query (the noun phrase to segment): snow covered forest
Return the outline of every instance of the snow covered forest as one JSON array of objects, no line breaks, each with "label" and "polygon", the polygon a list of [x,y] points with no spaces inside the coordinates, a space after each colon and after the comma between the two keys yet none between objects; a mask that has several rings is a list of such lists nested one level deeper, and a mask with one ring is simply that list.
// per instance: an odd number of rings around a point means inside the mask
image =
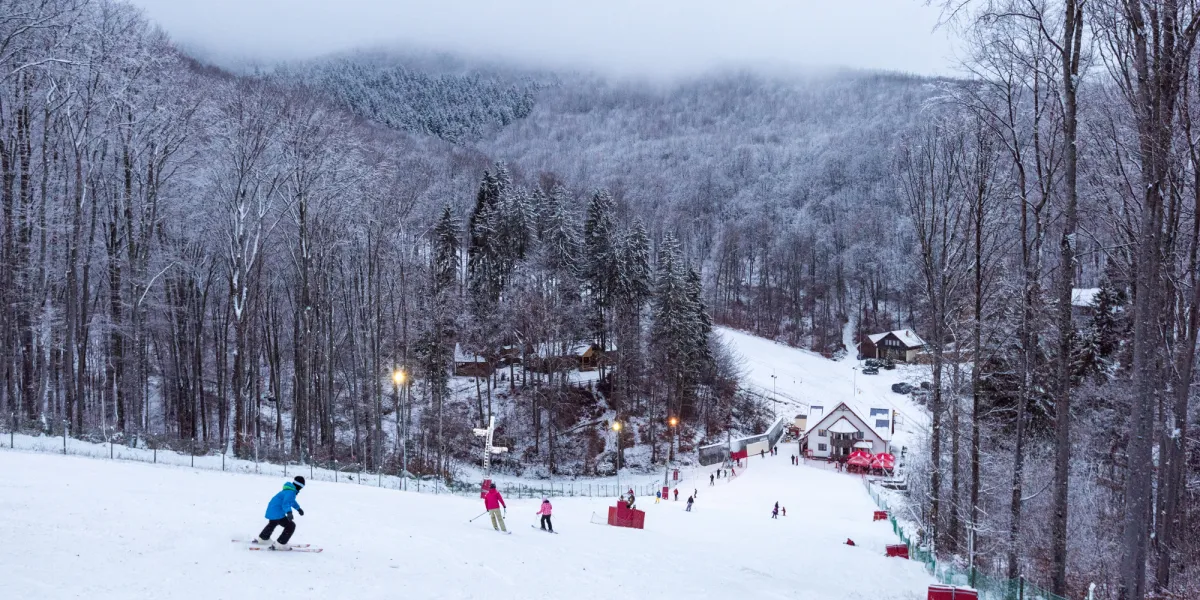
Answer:
[{"label": "snow covered forest", "polygon": [[[251,74],[234,73],[191,59],[132,6],[112,0],[5,0],[0,10],[0,395],[6,428],[183,448],[189,445],[275,459],[358,462],[367,469],[448,476],[479,453],[471,430],[498,416],[498,442],[512,449],[499,468],[588,475],[611,472],[616,452],[607,423],[627,422],[619,443],[647,468],[734,431],[761,431],[771,410],[739,384],[738,360],[711,335],[716,324],[831,355],[841,351],[847,322],[857,335],[911,326],[928,342],[930,429],[922,448],[907,448],[910,498],[928,545],[944,559],[1042,582],[1061,595],[1082,598],[1093,581],[1101,598],[1192,598],[1200,595],[1200,448],[1192,399],[1200,307],[1200,147],[1191,97],[1200,92],[1200,4],[1192,0],[957,0],[947,3],[947,23],[965,39],[964,76],[944,79],[850,71],[731,73],[654,83],[383,52],[345,54]],[[569,359],[581,345],[597,348],[596,378],[583,380]],[[499,367],[485,376],[453,375],[482,361]]]}]

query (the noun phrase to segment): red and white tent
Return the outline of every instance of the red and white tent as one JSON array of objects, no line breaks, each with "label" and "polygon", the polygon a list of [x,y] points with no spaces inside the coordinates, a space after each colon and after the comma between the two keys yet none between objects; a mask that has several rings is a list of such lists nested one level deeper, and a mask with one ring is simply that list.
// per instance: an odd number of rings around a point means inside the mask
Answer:
[{"label": "red and white tent", "polygon": [[870,466],[871,470],[887,473],[891,473],[894,469],[895,465],[895,457],[889,453],[881,453],[874,456],[871,461]]},{"label": "red and white tent", "polygon": [[856,449],[848,456],[846,464],[850,470],[860,470],[865,471],[870,468],[872,460],[872,455],[868,450],[862,449]]}]

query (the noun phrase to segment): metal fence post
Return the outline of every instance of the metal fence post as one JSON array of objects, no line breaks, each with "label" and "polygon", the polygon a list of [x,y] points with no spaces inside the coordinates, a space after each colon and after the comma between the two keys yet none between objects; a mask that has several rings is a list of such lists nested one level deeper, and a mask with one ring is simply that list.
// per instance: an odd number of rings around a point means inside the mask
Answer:
[{"label": "metal fence post", "polygon": [[193,469],[194,467],[194,437],[189,439],[189,446],[190,464]]},{"label": "metal fence post", "polygon": [[1024,600],[1024,593],[1025,581],[1023,576],[1019,576],[1019,600]]},{"label": "metal fence post", "polygon": [[63,454],[66,455],[67,453],[67,445],[68,425],[66,420],[63,420],[63,428],[64,426],[63,435]]},{"label": "metal fence post", "polygon": [[226,456],[224,452],[222,452],[222,471],[225,471],[225,460]]},{"label": "metal fence post", "polygon": [[157,462],[157,449],[156,445],[153,449],[153,463],[156,464]]}]

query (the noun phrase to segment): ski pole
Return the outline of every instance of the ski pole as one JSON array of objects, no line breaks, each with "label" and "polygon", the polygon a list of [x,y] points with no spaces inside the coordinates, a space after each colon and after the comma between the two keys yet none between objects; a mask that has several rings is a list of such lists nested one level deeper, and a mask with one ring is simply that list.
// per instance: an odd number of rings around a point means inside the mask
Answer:
[{"label": "ski pole", "polygon": [[484,512],[477,516],[469,520],[468,522],[472,522],[477,519],[489,513],[487,512],[489,511],[484,511]]}]

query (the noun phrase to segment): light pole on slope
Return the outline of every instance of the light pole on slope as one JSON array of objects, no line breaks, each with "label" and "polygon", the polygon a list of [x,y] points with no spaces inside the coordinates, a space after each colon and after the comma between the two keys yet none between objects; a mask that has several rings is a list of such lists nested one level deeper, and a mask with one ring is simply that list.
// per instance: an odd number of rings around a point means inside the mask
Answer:
[{"label": "light pole on slope", "polygon": [[674,442],[676,435],[676,428],[678,424],[678,420],[675,416],[668,419],[668,422],[670,429],[668,456],[667,462],[664,474],[664,487],[669,486],[669,479],[668,479],[671,463],[674,459]]},{"label": "light pole on slope", "polygon": [[777,388],[776,384],[778,380],[773,368],[773,374],[771,375],[773,382],[773,417],[777,419]]},{"label": "light pole on slope", "polygon": [[614,432],[618,449],[617,453],[616,478],[618,495],[621,496],[623,495],[620,489],[620,478],[619,480],[621,461],[621,447],[620,432],[622,427],[619,421],[614,420],[611,427]]}]

